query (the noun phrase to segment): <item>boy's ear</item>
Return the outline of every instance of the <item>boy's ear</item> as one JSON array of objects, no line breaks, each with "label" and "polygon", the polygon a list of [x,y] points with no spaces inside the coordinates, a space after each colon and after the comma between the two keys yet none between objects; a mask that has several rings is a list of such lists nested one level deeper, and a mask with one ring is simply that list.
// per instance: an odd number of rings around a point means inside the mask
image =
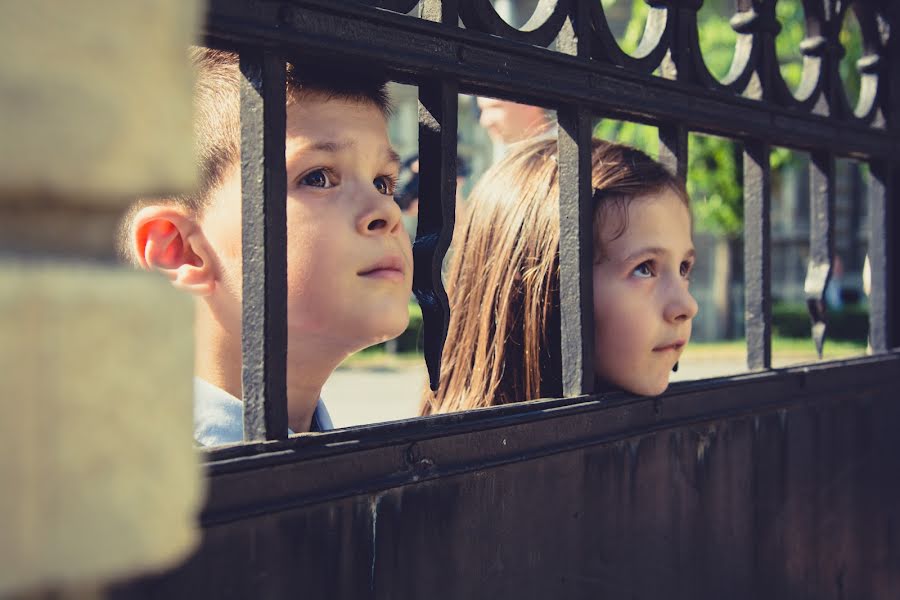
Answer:
[{"label": "boy's ear", "polygon": [[132,241],[134,255],[142,268],[159,272],[166,276],[175,287],[199,296],[207,296],[213,291],[215,283],[212,256],[207,241],[200,228],[184,209],[174,206],[154,205],[141,208],[134,217]]}]

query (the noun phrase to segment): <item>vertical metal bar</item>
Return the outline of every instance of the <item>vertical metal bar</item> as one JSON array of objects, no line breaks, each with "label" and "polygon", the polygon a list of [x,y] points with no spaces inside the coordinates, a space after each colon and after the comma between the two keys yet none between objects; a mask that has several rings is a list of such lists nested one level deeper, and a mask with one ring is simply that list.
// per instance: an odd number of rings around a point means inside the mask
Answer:
[{"label": "vertical metal bar", "polygon": [[886,352],[900,343],[894,332],[896,318],[891,311],[897,309],[896,292],[897,279],[896,275],[898,267],[896,259],[895,233],[897,229],[896,188],[896,176],[887,162],[871,162],[868,180],[869,210],[869,234],[868,256],[871,279],[871,290],[869,298],[869,339],[873,352]]},{"label": "vertical metal bar", "polygon": [[[593,393],[595,387],[593,295],[593,238],[592,137],[593,121],[591,113],[583,107],[564,107],[558,111],[558,140],[560,241],[559,246],[561,377],[564,396],[575,396]],[[589,59],[591,55],[591,20],[588,2],[573,2],[571,11],[556,40],[559,52]]]},{"label": "vertical metal bar", "polygon": [[592,120],[589,111],[580,107],[566,107],[558,111],[559,130],[558,135],[560,242],[559,246],[561,346],[563,392],[566,397],[592,393],[594,387],[595,372],[594,361],[593,274],[593,209],[591,180],[592,164],[591,136]]},{"label": "vertical metal bar", "polygon": [[686,181],[688,162],[688,132],[686,128],[678,124],[670,124],[659,127],[659,161],[682,181]]},{"label": "vertical metal bar", "polygon": [[754,140],[745,143],[743,159],[744,230],[745,316],[748,365],[749,369],[766,369],[771,367],[771,290],[770,247],[770,148],[768,144]]},{"label": "vertical metal bar", "polygon": [[243,76],[240,88],[243,282],[242,335],[243,366],[244,440],[269,440],[286,438],[288,431],[286,386],[287,330],[287,311],[285,123],[286,68],[283,58],[269,52],[245,51],[240,54],[240,68]]},{"label": "vertical metal bar", "polygon": [[423,311],[423,350],[432,390],[438,390],[442,349],[446,338],[449,319],[449,303],[442,281],[442,263],[451,240],[455,220],[458,84],[454,81],[424,82],[419,86],[419,208],[416,239],[413,246],[414,258],[413,290]]},{"label": "vertical metal bar", "polygon": [[822,358],[826,329],[826,306],[824,296],[826,287],[830,278],[833,252],[833,238],[835,194],[835,160],[832,154],[816,152],[811,155],[810,166],[810,252],[804,288],[807,305],[812,323],[812,335],[819,358]]}]

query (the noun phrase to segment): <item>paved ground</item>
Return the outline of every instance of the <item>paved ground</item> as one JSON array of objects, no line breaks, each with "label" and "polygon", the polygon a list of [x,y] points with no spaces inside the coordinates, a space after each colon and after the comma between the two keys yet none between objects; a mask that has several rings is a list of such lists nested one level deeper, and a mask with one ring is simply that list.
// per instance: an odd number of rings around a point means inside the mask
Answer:
[{"label": "paved ground", "polygon": [[341,369],[335,372],[325,384],[322,394],[336,428],[360,424],[411,418],[417,415],[420,395],[423,389],[425,378],[425,370],[423,365],[419,366],[387,370],[351,369]]},{"label": "paved ground", "polygon": [[[360,424],[411,418],[417,415],[419,400],[425,381],[424,365],[381,370],[361,369],[342,369],[335,372],[323,388],[323,395],[336,427],[345,427]],[[680,366],[678,373],[673,374],[672,381],[687,380],[740,373],[747,369],[742,358],[705,359],[694,364],[687,363]]]}]

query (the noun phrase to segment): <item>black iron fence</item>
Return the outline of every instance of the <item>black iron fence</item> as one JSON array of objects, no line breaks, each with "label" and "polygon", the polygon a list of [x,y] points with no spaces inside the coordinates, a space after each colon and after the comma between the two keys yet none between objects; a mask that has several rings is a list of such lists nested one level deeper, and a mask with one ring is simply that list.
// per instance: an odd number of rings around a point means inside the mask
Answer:
[{"label": "black iron fence", "polygon": [[[738,0],[731,24],[738,37],[730,72],[720,81],[706,67],[699,43],[697,14],[703,3],[698,0],[652,0],[641,44],[633,56],[622,51],[608,25],[600,2],[541,1],[527,24],[517,30],[501,18],[489,0],[344,2],[213,0],[207,23],[207,44],[239,50],[243,71],[262,73],[262,78],[247,79],[242,90],[242,179],[244,194],[244,359],[245,433],[247,440],[280,439],[287,437],[285,400],[286,318],[284,188],[284,55],[299,52],[377,63],[398,80],[419,86],[421,199],[415,254],[414,290],[424,311],[424,355],[432,386],[438,385],[439,363],[448,320],[448,305],[439,270],[451,236],[454,216],[457,94],[463,92],[496,96],[556,109],[559,121],[561,309],[564,393],[571,397],[593,391],[591,318],[589,141],[595,116],[619,118],[655,125],[659,130],[661,160],[682,176],[686,176],[688,132],[697,131],[742,141],[745,226],[746,328],[750,369],[771,368],[770,211],[770,150],[775,144],[811,153],[811,220],[810,257],[804,289],[820,355],[827,330],[824,295],[833,260],[835,157],[851,157],[869,163],[871,293],[870,336],[873,350],[883,353],[898,344],[897,326],[889,308],[896,302],[897,267],[894,248],[896,159],[900,154],[900,85],[896,6],[886,1],[804,0],[807,36],[799,47],[804,60],[800,88],[792,90],[781,75],[775,43],[780,28],[774,0]],[[857,64],[861,79],[859,101],[852,107],[842,84],[838,65],[843,52],[839,36],[847,12],[852,10],[861,27],[863,55]],[[418,5],[421,19],[406,15]]]},{"label": "black iron fence", "polygon": [[[900,504],[900,425],[897,299],[898,164],[900,150],[900,4],[891,1],[845,2],[807,0],[802,84],[793,92],[781,77],[774,43],[779,29],[773,0],[737,0],[732,24],[738,39],[731,71],[721,82],[708,72],[697,40],[698,0],[652,0],[644,38],[635,56],[620,51],[604,19],[601,2],[541,1],[529,24],[516,30],[499,17],[489,0],[422,0],[420,18],[409,16],[414,0],[353,3],[328,0],[212,0],[207,21],[206,44],[240,51],[242,68],[263,78],[249,78],[242,91],[242,177],[244,193],[244,347],[245,444],[208,451],[209,500],[201,518],[205,536],[199,552],[177,570],[118,586],[115,598],[205,597],[490,598],[795,598],[892,597],[900,587],[897,508]],[[426,362],[434,385],[449,315],[439,270],[454,222],[457,93],[484,94],[553,108],[559,117],[561,313],[565,397],[285,439],[285,321],[284,56],[299,52],[376,63],[398,81],[418,85],[420,104],[420,219],[415,251],[414,289],[424,309]],[[673,385],[661,398],[635,398],[619,392],[590,395],[593,379],[591,306],[590,137],[594,116],[631,120],[659,127],[660,157],[682,176],[686,175],[688,131],[739,139],[743,146],[747,345],[751,375]],[[832,262],[835,157],[846,156],[869,164],[871,294],[870,335],[874,356],[782,370],[771,369],[770,149],[776,144],[812,154],[810,258],[805,290],[818,347],[828,329],[822,301]],[[863,36],[860,100],[850,107],[839,78],[839,31],[847,10],[855,10]]]}]

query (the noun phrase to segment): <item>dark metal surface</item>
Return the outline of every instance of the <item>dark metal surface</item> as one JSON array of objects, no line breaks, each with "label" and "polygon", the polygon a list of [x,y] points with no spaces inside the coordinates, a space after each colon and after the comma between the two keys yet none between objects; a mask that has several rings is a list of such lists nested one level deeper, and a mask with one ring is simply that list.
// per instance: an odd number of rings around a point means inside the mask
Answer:
[{"label": "dark metal surface", "polygon": [[591,115],[582,108],[565,108],[558,111],[558,145],[560,222],[559,266],[562,378],[564,395],[573,396],[590,393],[594,385],[593,255],[593,206],[591,180]]},{"label": "dark metal surface", "polygon": [[897,206],[900,196],[897,189],[896,176],[883,162],[870,163],[868,183],[869,217],[869,227],[870,233],[868,253],[870,269],[871,289],[869,299],[870,323],[869,340],[874,351],[883,352],[900,341],[900,337],[891,331],[896,331],[897,306],[890,303],[890,299],[896,298],[897,272],[898,268],[896,243],[900,212]]},{"label": "dark metal surface", "polygon": [[121,585],[112,598],[287,598],[435,598],[695,598],[784,599],[892,598],[900,584],[897,507],[900,503],[900,410],[897,354],[679,386],[665,398],[631,398],[620,395],[533,403],[528,411],[512,405],[483,411],[475,423],[452,414],[382,429],[341,431],[268,444],[274,451],[253,456],[252,447],[242,449],[245,459],[224,459],[225,451],[212,454],[210,500],[204,515],[204,540],[198,553],[174,572]]},{"label": "dark metal surface", "polygon": [[287,261],[285,139],[285,88],[286,64],[276,53],[247,50],[241,53],[241,70],[244,76],[241,86],[241,151],[243,286],[242,328],[244,424],[244,440],[286,439],[288,430],[286,388],[287,330]]},{"label": "dark metal surface", "polygon": [[770,213],[771,187],[770,160],[770,149],[767,144],[759,142],[747,142],[744,147],[743,161],[744,215],[744,279],[745,301],[745,327],[747,342],[748,368],[753,369],[771,368],[771,328]]},{"label": "dark metal surface", "polygon": [[442,280],[442,263],[451,240],[455,220],[457,108],[458,88],[454,82],[424,82],[419,85],[419,159],[420,163],[419,206],[417,232],[413,247],[414,265],[413,290],[421,306],[423,317],[423,350],[432,390],[436,390],[439,382],[440,360],[449,322],[449,304]]},{"label": "dark metal surface", "polygon": [[688,164],[688,133],[686,128],[677,124],[659,126],[659,161],[663,164],[682,181],[686,181]]}]

